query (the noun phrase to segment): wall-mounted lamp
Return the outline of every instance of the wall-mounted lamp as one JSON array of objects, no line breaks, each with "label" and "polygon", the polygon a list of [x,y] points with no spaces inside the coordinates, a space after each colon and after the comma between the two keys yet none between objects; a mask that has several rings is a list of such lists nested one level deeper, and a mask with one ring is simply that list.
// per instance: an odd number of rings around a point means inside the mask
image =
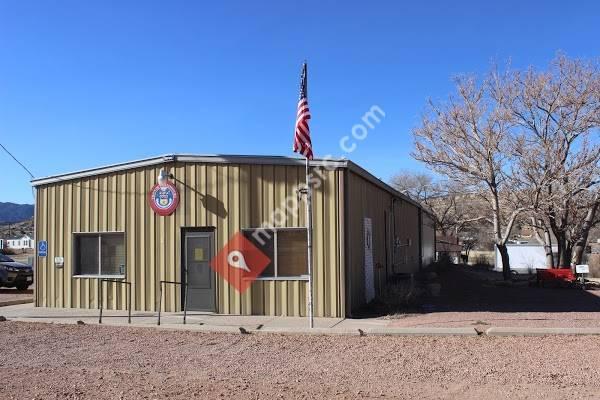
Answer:
[{"label": "wall-mounted lamp", "polygon": [[167,182],[169,178],[172,179],[174,178],[173,174],[169,173],[163,169],[161,169],[157,178],[158,185],[161,187],[162,187],[166,186],[166,182]]}]

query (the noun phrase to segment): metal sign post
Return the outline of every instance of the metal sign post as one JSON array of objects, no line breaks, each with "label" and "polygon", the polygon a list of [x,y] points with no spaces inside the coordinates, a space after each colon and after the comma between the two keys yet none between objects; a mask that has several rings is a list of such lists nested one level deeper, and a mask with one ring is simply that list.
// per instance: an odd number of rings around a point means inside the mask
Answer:
[{"label": "metal sign post", "polygon": [[581,265],[576,265],[575,268],[576,275],[585,290],[585,278],[589,272],[589,265],[585,264],[579,264]]}]

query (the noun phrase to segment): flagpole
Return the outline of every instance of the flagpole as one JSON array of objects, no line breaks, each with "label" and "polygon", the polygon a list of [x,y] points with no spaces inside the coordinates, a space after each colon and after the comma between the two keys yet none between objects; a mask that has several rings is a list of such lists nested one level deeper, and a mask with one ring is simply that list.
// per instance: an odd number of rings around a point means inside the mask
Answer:
[{"label": "flagpole", "polygon": [[312,282],[313,268],[312,245],[312,189],[310,183],[310,179],[309,158],[306,156],[306,190],[307,198],[306,206],[307,228],[307,249],[308,281],[307,313],[309,320],[309,328],[314,328],[313,307],[313,287]]}]

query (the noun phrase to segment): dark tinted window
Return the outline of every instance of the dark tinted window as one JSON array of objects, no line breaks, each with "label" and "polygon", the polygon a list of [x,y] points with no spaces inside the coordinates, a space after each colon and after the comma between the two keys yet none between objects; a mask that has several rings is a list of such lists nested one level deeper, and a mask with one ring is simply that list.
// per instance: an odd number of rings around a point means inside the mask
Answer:
[{"label": "dark tinted window", "polygon": [[121,276],[125,274],[125,265],[126,264],[124,233],[113,233],[91,234],[75,234],[74,245],[74,275],[94,275]]},{"label": "dark tinted window", "polygon": [[296,277],[308,274],[307,265],[307,231],[304,229],[294,229],[290,230],[277,230],[277,276],[284,277]]},{"label": "dark tinted window", "polygon": [[125,249],[124,238],[122,234],[109,234],[101,236],[101,275],[124,275],[125,257]]},{"label": "dark tinted window", "polygon": [[273,230],[261,229],[251,229],[243,231],[243,235],[271,260],[271,261],[259,276],[262,277],[271,277],[275,276],[274,260],[275,236]]},{"label": "dark tinted window", "polygon": [[264,278],[273,277],[299,277],[308,274],[307,267],[307,233],[306,229],[297,229],[279,228],[275,230],[259,229],[248,229],[243,231],[244,236],[272,260],[260,276]]}]

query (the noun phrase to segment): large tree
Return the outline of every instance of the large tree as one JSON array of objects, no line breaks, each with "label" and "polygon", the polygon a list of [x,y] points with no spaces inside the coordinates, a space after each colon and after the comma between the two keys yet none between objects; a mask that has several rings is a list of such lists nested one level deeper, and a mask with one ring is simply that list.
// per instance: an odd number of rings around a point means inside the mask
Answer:
[{"label": "large tree", "polygon": [[[600,184],[599,172],[600,150],[598,129],[600,125],[600,71],[597,63],[570,59],[560,54],[552,62],[548,71],[538,71],[532,68],[525,71],[509,71],[503,74],[493,73],[492,96],[500,108],[509,116],[513,140],[513,149],[516,188],[529,193],[526,199],[531,210],[536,228],[544,232],[544,236],[538,234],[547,249],[547,260],[550,265],[568,266],[572,261],[579,263],[590,230],[597,222],[597,216],[600,199],[598,195]],[[552,260],[551,241],[553,235],[558,245],[558,260]]]},{"label": "large tree", "polygon": [[[492,225],[495,244],[502,257],[504,277],[510,277],[510,264],[506,244],[516,221],[530,220],[537,237],[545,246],[549,265],[565,266],[572,262],[580,262],[591,229],[599,223],[600,195],[600,69],[596,61],[574,60],[559,54],[546,71],[535,70],[498,72],[495,68],[482,83],[471,77],[456,79],[457,95],[442,103],[431,102],[419,126],[414,130],[415,146],[414,157],[449,179],[458,182],[470,193],[479,193],[489,206],[487,214]],[[552,247],[553,237],[557,243],[559,251],[558,260],[553,260]]]},{"label": "large tree", "polygon": [[574,264],[581,264],[583,260],[583,254],[589,238],[589,234],[592,229],[593,228],[600,225],[600,191],[596,190],[595,194],[590,194],[589,203],[589,207],[581,207],[578,211],[581,213],[578,215],[574,213],[573,220],[576,221],[573,225],[569,233],[572,249],[572,255],[571,259]]},{"label": "large tree", "polygon": [[444,235],[453,235],[457,237],[466,229],[472,229],[478,223],[485,219],[481,214],[482,205],[476,194],[465,193],[464,187],[455,182],[437,179],[429,173],[425,172],[401,171],[392,177],[390,184],[398,190],[424,205],[431,214],[434,220],[436,230]]},{"label": "large tree", "polygon": [[457,92],[457,96],[451,96],[446,102],[436,103],[431,100],[419,126],[413,132],[415,143],[414,158],[421,161],[438,173],[461,185],[465,192],[478,193],[488,206],[484,216],[492,224],[493,238],[502,260],[504,279],[510,279],[510,261],[506,245],[518,215],[525,209],[519,203],[511,181],[511,121],[505,109],[499,107],[492,95],[492,82],[487,80],[479,85],[474,77],[460,77],[455,80]]}]

